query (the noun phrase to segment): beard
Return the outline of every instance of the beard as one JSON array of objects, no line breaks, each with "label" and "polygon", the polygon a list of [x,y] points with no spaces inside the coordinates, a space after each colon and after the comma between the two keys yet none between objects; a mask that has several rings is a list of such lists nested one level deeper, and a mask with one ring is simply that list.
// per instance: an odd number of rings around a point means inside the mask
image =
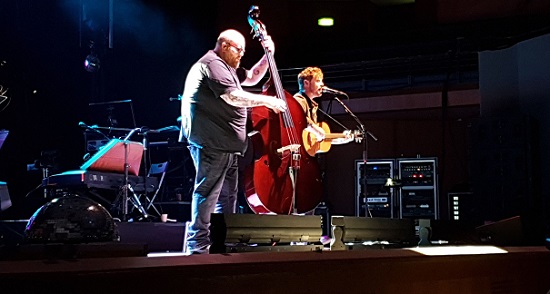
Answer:
[{"label": "beard", "polygon": [[240,64],[240,59],[238,58],[230,58],[227,62],[230,66],[234,68],[238,68]]}]

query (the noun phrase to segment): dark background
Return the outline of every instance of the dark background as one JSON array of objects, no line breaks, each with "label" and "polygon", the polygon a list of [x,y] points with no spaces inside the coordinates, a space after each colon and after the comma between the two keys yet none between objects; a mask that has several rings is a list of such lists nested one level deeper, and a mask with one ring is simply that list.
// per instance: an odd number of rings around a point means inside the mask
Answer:
[{"label": "dark background", "polygon": [[[296,90],[296,74],[305,66],[320,66],[325,72],[325,81],[330,87],[348,91],[350,99],[379,98],[381,105],[376,112],[368,109],[370,105],[353,109],[379,140],[369,143],[369,158],[437,157],[439,161],[441,218],[448,219],[446,194],[451,192],[472,190],[472,128],[480,117],[480,102],[458,107],[432,106],[416,98],[396,104],[384,103],[384,97],[435,92],[444,97],[450,91],[479,90],[478,52],[505,49],[518,43],[550,32],[550,5],[545,1],[461,1],[429,0],[407,1],[293,1],[224,1],[206,0],[195,2],[139,0],[113,0],[112,30],[109,29],[109,1],[74,0],[44,1],[1,0],[0,19],[1,35],[0,60],[0,83],[10,99],[0,105],[0,128],[11,132],[0,153],[0,180],[7,182],[14,207],[3,213],[2,218],[26,218],[45,201],[41,190],[42,170],[28,171],[27,165],[39,160],[52,162],[49,174],[78,168],[86,151],[83,130],[77,123],[105,125],[102,107],[90,107],[89,103],[132,99],[137,125],[156,129],[178,124],[179,102],[169,100],[181,93],[185,76],[192,63],[213,46],[220,30],[233,27],[247,35],[250,30],[246,17],[251,4],[258,5],[262,12],[260,16],[276,43],[276,60],[286,90],[292,93]],[[362,158],[363,144],[334,146],[324,158],[323,166],[328,184],[326,198],[335,214],[353,215],[355,160]],[[250,37],[242,64],[248,68],[263,54],[261,46]],[[90,43],[101,62],[100,69],[92,73],[84,69],[83,60],[91,53]],[[316,18],[330,14],[335,17],[335,26],[331,28],[316,27]],[[351,128],[355,122],[342,112],[334,115]],[[166,156],[167,150],[151,150],[158,157]],[[175,134],[166,134],[152,138],[161,141]],[[498,214],[487,218],[499,218],[507,215]],[[43,155],[54,152],[53,159]],[[323,96],[324,106],[330,102]]]}]

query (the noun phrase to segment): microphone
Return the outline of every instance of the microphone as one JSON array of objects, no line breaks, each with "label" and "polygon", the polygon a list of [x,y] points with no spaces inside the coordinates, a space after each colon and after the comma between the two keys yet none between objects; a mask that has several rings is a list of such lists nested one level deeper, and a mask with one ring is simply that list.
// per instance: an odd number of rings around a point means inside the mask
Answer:
[{"label": "microphone", "polygon": [[93,128],[89,126],[88,125],[81,121],[78,123],[79,126],[84,128],[91,129]]},{"label": "microphone", "polygon": [[90,126],[81,121],[81,122],[78,123],[79,126],[87,129],[92,129],[94,130],[98,128],[98,127],[99,126],[95,125]]},{"label": "microphone", "polygon": [[322,91],[323,93],[337,95],[343,95],[347,97],[347,94],[344,92],[337,90],[324,86],[323,85]]},{"label": "microphone", "polygon": [[81,122],[78,123],[79,126],[83,128],[91,130],[101,135],[105,138],[109,140],[111,139],[99,130],[97,129],[98,127],[99,126],[95,125],[90,126],[85,123],[81,121]]}]

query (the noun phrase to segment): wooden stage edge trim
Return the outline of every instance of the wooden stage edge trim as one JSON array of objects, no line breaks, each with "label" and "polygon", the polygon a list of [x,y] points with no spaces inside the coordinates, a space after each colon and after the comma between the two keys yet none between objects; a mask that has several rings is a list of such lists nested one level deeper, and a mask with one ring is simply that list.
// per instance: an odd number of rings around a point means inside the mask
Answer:
[{"label": "wooden stage edge trim", "polygon": [[[250,252],[184,256],[87,258],[72,260],[34,260],[0,261],[0,281],[3,288],[24,293],[49,289],[64,293],[119,293],[131,291],[173,291],[179,287],[187,292],[208,293],[223,291],[230,293],[336,293],[351,291],[359,293],[547,293],[550,289],[548,270],[550,266],[550,250],[542,247],[500,247],[508,253],[428,256],[406,249],[379,249],[309,252]],[[507,289],[507,292],[498,292],[497,289]]]},{"label": "wooden stage edge trim", "polygon": [[[75,271],[75,265],[79,264],[77,271],[84,272],[93,272],[156,268],[161,267],[184,267],[224,265],[245,265],[257,263],[288,263],[337,261],[358,260],[368,261],[384,259],[408,259],[413,260],[425,258],[452,258],[485,257],[499,255],[504,258],[511,255],[536,255],[550,259],[550,250],[541,246],[529,246],[527,247],[494,247],[507,251],[506,253],[474,254],[451,254],[435,256],[428,256],[415,252],[414,248],[386,249],[349,250],[341,251],[332,251],[328,250],[319,252],[304,251],[290,252],[256,252],[192,255],[188,256],[175,252],[167,252],[165,257],[162,253],[158,253],[153,256],[121,257],[45,260],[28,260],[0,261],[0,274],[47,273],[66,273]],[[447,246],[451,247],[488,247],[486,246]]]}]

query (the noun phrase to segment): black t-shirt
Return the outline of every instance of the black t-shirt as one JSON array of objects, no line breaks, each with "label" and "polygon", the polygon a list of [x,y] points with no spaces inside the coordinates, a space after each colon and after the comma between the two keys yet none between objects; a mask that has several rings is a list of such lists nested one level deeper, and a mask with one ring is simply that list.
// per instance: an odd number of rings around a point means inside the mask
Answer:
[{"label": "black t-shirt", "polygon": [[214,52],[210,50],[192,66],[187,76],[181,101],[182,121],[180,140],[187,139],[188,143],[205,148],[210,148],[228,152],[237,152],[244,153],[246,146],[246,107],[235,107],[228,104],[219,96],[223,94],[242,89],[240,84],[247,75],[244,69],[237,70],[231,67]]}]

